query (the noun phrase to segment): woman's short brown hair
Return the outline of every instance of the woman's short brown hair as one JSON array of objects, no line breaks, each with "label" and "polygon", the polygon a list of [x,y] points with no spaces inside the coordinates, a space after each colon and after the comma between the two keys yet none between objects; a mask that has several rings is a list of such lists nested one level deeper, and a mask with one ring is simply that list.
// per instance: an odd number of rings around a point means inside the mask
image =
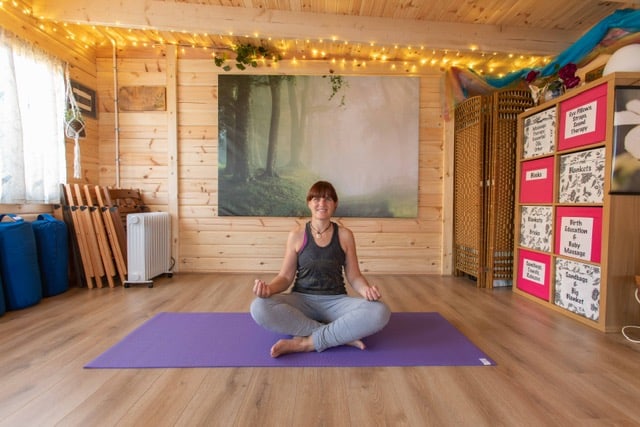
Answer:
[{"label": "woman's short brown hair", "polygon": [[338,196],[336,191],[332,184],[326,181],[318,181],[311,186],[308,192],[306,199],[307,202],[316,197],[331,198],[334,202],[338,203]]}]

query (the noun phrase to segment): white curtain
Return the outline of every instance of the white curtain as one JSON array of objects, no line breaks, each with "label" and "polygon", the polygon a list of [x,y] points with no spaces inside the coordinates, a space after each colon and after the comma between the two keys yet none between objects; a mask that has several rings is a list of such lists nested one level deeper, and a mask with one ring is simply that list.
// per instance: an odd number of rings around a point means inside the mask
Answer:
[{"label": "white curtain", "polygon": [[9,34],[0,29],[0,203],[14,204],[31,203],[60,203],[60,184],[66,182],[66,164],[64,130],[65,91],[64,74],[64,64],[36,47]]}]

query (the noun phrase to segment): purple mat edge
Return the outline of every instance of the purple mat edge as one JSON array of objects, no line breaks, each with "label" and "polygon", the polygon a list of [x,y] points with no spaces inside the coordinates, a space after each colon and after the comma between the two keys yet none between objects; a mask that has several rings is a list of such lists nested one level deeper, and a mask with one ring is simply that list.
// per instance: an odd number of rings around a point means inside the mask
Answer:
[{"label": "purple mat edge", "polygon": [[[364,339],[367,349],[363,351],[347,346],[333,348],[321,353],[314,352],[290,354],[274,359],[268,356],[268,349],[272,343],[283,336],[265,330],[255,324],[247,312],[160,312],[145,321],[120,340],[83,367],[87,369],[160,369],[183,368],[260,367],[396,367],[429,366],[496,366],[495,362],[490,358],[445,318],[437,312],[393,312],[388,326],[382,331]],[[183,320],[188,318],[190,323],[193,318],[236,320],[243,322],[243,327],[250,329],[250,334],[257,334],[257,340],[238,340],[236,336],[223,337],[223,342],[232,344],[236,342],[254,343],[253,350],[243,344],[233,356],[232,360],[214,362],[210,361],[211,353],[205,353],[205,361],[165,361],[162,355],[152,354],[153,362],[135,359],[117,360],[122,348],[133,345],[141,345],[136,340],[142,333],[142,338],[149,340],[148,333],[150,325],[152,332],[158,321],[170,320],[169,329],[174,326],[176,320]],[[455,341],[454,347],[463,346],[461,350],[445,356],[441,355],[436,356],[447,360],[425,361],[423,353],[413,354],[418,350],[423,351],[428,348],[406,339],[423,337],[415,334],[430,334],[426,329],[415,328],[415,323],[401,325],[397,322],[406,322],[415,320],[437,322],[437,327],[432,330],[440,333],[440,339],[447,341]],[[197,352],[189,352],[185,359],[199,359],[202,342],[207,341],[199,337]],[[167,345],[167,341],[151,336],[151,346],[158,346],[158,342],[163,343],[160,347]],[[437,342],[437,337],[429,337],[428,345]],[[168,353],[174,352],[176,346],[168,345]],[[408,330],[413,336],[402,340]],[[406,326],[393,336],[399,326]],[[188,335],[181,330],[179,336]],[[116,362],[111,360],[115,352]],[[212,354],[219,350],[214,348]],[[435,345],[429,348],[439,348]]]}]

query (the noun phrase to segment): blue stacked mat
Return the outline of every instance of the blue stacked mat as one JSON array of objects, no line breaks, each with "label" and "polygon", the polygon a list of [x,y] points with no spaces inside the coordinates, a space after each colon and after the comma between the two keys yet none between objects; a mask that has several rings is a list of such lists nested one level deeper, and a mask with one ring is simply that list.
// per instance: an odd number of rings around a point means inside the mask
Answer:
[{"label": "blue stacked mat", "polygon": [[42,293],[44,297],[55,296],[68,290],[69,283],[68,270],[68,236],[66,224],[49,214],[40,214],[32,224],[35,237],[38,256],[38,261],[42,283]]},{"label": "blue stacked mat", "polygon": [[[6,310],[15,310],[37,304],[42,299],[42,285],[39,267],[35,236],[33,230],[32,224],[17,215],[9,214],[0,214],[0,274],[2,278],[6,306]],[[2,221],[5,216],[9,217],[11,221]]]}]

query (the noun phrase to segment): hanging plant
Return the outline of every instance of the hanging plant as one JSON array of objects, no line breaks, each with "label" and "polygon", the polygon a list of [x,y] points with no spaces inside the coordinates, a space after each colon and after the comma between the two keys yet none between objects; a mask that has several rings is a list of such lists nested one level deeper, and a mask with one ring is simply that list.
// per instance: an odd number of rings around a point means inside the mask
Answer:
[{"label": "hanging plant", "polygon": [[[331,69],[330,72],[331,74],[329,76],[331,87],[332,92],[328,99],[329,101],[333,99],[341,90],[349,87],[349,83],[340,75],[333,74],[334,70]],[[340,106],[345,106],[345,95],[343,92],[340,102]],[[328,76],[323,76],[324,79]]]},{"label": "hanging plant", "polygon": [[80,110],[77,104],[69,76],[68,64],[65,69],[66,102],[67,108],[66,106],[64,121],[65,124],[64,129],[65,135],[69,138],[76,139],[84,136],[85,123]]},{"label": "hanging plant", "polygon": [[[273,52],[266,46],[257,46],[250,43],[236,45],[231,49],[236,55],[234,59],[236,68],[240,70],[244,70],[248,67],[254,68],[258,66],[258,61],[262,59],[269,59],[276,62],[280,59],[280,56]],[[229,71],[233,68],[227,63],[228,57],[225,53],[214,57],[214,63],[225,71]]]},{"label": "hanging plant", "polygon": [[71,86],[69,75],[68,63],[65,70],[66,97],[67,99],[67,108],[65,112],[64,132],[67,137],[74,139],[74,178],[78,179],[81,178],[81,171],[79,138],[85,136],[85,123],[80,110],[78,106]]},{"label": "hanging plant", "polygon": [[85,123],[80,111],[74,109],[70,107],[65,112],[65,135],[69,138],[75,139],[77,137],[83,137],[85,133]]}]

